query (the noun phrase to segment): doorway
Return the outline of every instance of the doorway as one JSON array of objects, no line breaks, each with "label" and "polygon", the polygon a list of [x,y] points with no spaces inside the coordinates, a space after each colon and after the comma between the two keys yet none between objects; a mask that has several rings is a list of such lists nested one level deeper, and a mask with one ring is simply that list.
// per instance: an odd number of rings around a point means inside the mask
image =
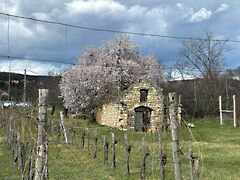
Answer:
[{"label": "doorway", "polygon": [[146,132],[150,128],[150,124],[151,114],[152,109],[147,107],[141,106],[137,108],[135,108],[135,120],[134,122],[135,126],[134,126],[136,131]]}]

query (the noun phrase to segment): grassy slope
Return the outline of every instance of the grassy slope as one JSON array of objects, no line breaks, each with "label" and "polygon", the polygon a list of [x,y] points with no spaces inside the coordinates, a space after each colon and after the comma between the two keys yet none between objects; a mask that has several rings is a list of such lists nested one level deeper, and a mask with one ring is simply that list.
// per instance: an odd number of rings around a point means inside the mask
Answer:
[{"label": "grassy slope", "polygon": [[[116,131],[116,137],[120,140],[116,147],[117,147],[117,166],[116,170],[112,171],[110,162],[104,165],[102,161],[102,139],[99,140],[98,155],[97,160],[93,160],[92,155],[88,153],[87,148],[83,149],[77,148],[68,148],[64,145],[52,146],[56,156],[52,156],[50,162],[52,162],[52,170],[50,167],[50,174],[53,173],[53,179],[55,179],[71,177],[71,179],[79,179],[79,177],[90,179],[138,179],[140,174],[141,146],[141,140],[144,135],[151,154],[152,155],[148,158],[147,177],[150,179],[155,179],[159,178],[159,170],[157,134],[150,135],[145,133],[128,132],[129,139],[132,146],[131,159],[131,177],[124,176],[124,161],[125,157],[123,140],[124,132]],[[185,155],[182,158],[183,175],[184,179],[189,179],[189,166],[186,157],[188,146],[192,145],[195,153],[202,158],[201,164],[202,170],[202,179],[237,179],[240,177],[240,173],[238,170],[240,166],[240,154],[239,150],[240,146],[240,142],[239,129],[235,129],[227,125],[220,128],[217,122],[200,121],[196,124],[197,128],[192,129],[193,137],[187,129],[183,128],[181,131],[181,142],[182,150]],[[165,150],[168,156],[168,163],[166,169],[167,180],[173,178],[172,156],[171,151],[170,132],[161,134],[163,142],[166,146]],[[110,140],[109,128],[99,128],[99,133],[102,138],[105,133]],[[91,153],[93,147],[91,146]]]},{"label": "grassy slope", "polygon": [[[77,133],[78,145],[65,145],[57,141],[57,136],[55,135],[51,136],[49,160],[49,175],[50,179],[139,179],[140,173],[141,151],[141,140],[144,136],[150,151],[150,155],[147,159],[147,179],[159,179],[159,150],[157,134],[152,134],[132,132],[128,133],[130,144],[132,145],[130,170],[131,168],[131,176],[125,176],[124,169],[125,152],[124,141],[124,132],[102,127],[95,124],[84,122],[79,124],[71,122],[76,125],[74,126],[89,127],[92,133],[97,126],[99,131],[98,153],[96,159],[92,158],[93,147],[91,143],[90,148],[90,154],[86,147],[82,149],[79,147],[80,143],[80,130],[77,128]],[[200,121],[196,122],[196,128],[192,129],[193,137],[191,134],[186,128],[181,128],[181,144],[182,150],[185,155],[182,158],[183,179],[189,179],[189,165],[186,157],[188,146],[192,145],[194,152],[201,157],[201,173],[202,179],[238,179],[240,176],[239,166],[240,168],[240,132],[239,128],[235,129],[227,125],[221,128],[218,123],[212,120],[213,121]],[[107,135],[109,142],[111,137],[111,131],[114,131],[118,140],[116,147],[117,168],[113,171],[111,169],[111,150],[109,150],[109,162],[106,164],[103,163],[102,139],[103,135]],[[10,161],[10,156],[6,149],[5,145],[1,142],[0,151],[0,166],[4,173],[0,173],[0,179],[18,179],[16,174],[18,171],[16,167]],[[171,152],[170,131],[161,135],[164,146],[164,150],[167,154],[168,160],[166,168],[166,179],[173,179],[172,155]]]},{"label": "grassy slope", "polygon": [[198,137],[196,142],[194,142],[201,150],[203,158],[203,177],[207,179],[240,179],[240,170],[239,172],[240,164],[240,150],[239,152],[240,144],[240,128],[234,128],[231,126],[227,126],[219,127],[218,123],[203,122],[205,123],[198,123],[200,128],[196,128],[194,131]]},{"label": "grassy slope", "polygon": [[4,179],[19,179],[19,175],[18,171],[17,166],[12,163],[10,153],[7,149],[5,144],[3,144],[3,140],[4,140],[2,137],[3,134],[1,132],[0,137],[0,178],[1,180]]}]

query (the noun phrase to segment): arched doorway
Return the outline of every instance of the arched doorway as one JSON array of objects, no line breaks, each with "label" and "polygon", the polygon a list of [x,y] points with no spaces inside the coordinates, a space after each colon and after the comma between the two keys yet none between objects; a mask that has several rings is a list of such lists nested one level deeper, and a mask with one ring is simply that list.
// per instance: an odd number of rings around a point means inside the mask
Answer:
[{"label": "arched doorway", "polygon": [[143,106],[139,106],[141,107],[138,107],[134,109],[135,111],[134,126],[136,131],[142,131],[142,132],[146,131],[150,128],[150,124],[151,114],[152,109],[148,107]]}]

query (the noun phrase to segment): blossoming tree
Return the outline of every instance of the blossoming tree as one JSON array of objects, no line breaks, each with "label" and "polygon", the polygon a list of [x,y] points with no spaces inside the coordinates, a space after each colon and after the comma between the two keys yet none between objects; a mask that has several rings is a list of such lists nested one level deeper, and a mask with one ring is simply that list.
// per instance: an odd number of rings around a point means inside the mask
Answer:
[{"label": "blossoming tree", "polygon": [[94,114],[95,110],[103,103],[108,102],[118,97],[121,91],[128,88],[133,83],[143,76],[151,82],[158,85],[162,78],[162,70],[160,64],[154,57],[142,55],[134,44],[130,40],[128,36],[122,35],[118,35],[112,39],[107,41],[98,48],[90,47],[86,48],[78,59],[76,65],[73,66],[67,69],[63,72],[60,84],[60,88],[65,107],[75,112],[83,112],[87,114]]}]

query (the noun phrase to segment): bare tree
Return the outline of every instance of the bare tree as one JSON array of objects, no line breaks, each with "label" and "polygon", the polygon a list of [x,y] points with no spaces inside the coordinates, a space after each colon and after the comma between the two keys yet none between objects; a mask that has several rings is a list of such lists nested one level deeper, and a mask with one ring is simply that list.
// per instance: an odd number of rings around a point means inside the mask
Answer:
[{"label": "bare tree", "polygon": [[226,40],[217,40],[214,35],[214,34],[209,32],[205,32],[205,36],[197,40],[195,39],[191,40],[187,40],[182,43],[182,48],[180,52],[184,59],[184,60],[176,62],[175,67],[180,75],[181,75],[183,80],[185,76],[190,76],[193,78],[198,78],[199,80],[194,83],[194,93],[192,94],[194,101],[198,100],[198,111],[201,112],[212,113],[216,113],[217,99],[220,92],[219,90],[220,84],[220,79],[222,72],[223,62],[225,53],[230,50],[226,43]]},{"label": "bare tree", "polygon": [[154,83],[159,83],[162,78],[162,72],[160,64],[156,60],[155,58],[148,56],[142,56],[134,44],[130,42],[129,36],[119,35],[112,39],[109,40],[99,47],[90,47],[86,48],[78,59],[77,64],[64,71],[60,84],[61,93],[66,107],[74,111],[84,111],[92,114],[96,108],[104,102],[112,100],[119,96],[120,91],[124,90],[141,77],[145,76],[145,78]]},{"label": "bare tree", "polygon": [[188,71],[190,70],[186,67],[188,67],[188,63],[187,61],[183,61],[177,60],[175,64],[174,65],[174,69],[177,70],[177,71],[180,75],[182,80],[183,80],[187,77],[185,76],[190,76],[192,75],[192,71]]},{"label": "bare tree", "polygon": [[216,40],[214,35],[213,34],[209,32],[205,32],[205,37],[202,38],[198,40],[188,40],[183,42],[183,46],[181,51],[181,55],[185,58],[185,65],[187,65],[190,69],[194,70],[194,75],[201,76],[202,78],[213,79],[218,78],[219,75],[222,69],[224,54],[230,49],[226,46],[227,41],[222,41]]},{"label": "bare tree", "polygon": [[232,78],[235,79],[240,80],[240,66],[232,70],[227,70],[226,74],[227,76]]}]

